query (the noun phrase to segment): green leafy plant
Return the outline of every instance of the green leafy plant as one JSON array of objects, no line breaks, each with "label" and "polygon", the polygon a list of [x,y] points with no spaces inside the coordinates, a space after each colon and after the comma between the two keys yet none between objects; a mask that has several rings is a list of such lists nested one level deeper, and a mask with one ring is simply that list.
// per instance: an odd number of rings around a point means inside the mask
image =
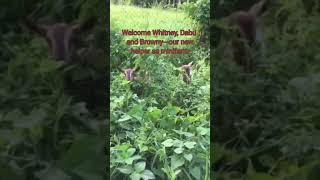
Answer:
[{"label": "green leafy plant", "polygon": [[[188,47],[193,50],[192,54],[180,55],[154,55],[150,54],[142,55],[133,55],[128,53],[130,46],[125,45],[125,39],[118,32],[123,28],[131,27],[135,29],[143,28],[152,29],[165,25],[169,29],[174,28],[185,29],[194,26],[189,18],[181,11],[160,10],[156,8],[146,10],[129,6],[118,6],[112,8],[114,12],[111,18],[111,39],[115,39],[111,46],[111,56],[114,60],[111,65],[112,72],[110,105],[111,111],[111,132],[112,136],[110,140],[111,152],[111,179],[194,179],[200,180],[209,179],[209,148],[210,144],[209,111],[210,88],[209,49],[199,48],[198,44]],[[165,16],[158,16],[156,21],[148,21],[148,26],[144,27],[146,19],[140,19],[123,24],[121,22],[126,20],[125,16],[120,16],[121,8],[126,9],[131,17],[139,18],[137,13],[161,13]],[[140,71],[135,75],[143,80],[128,82],[116,68],[139,67]],[[183,82],[180,70],[181,64],[187,64],[193,60],[193,73],[191,86]],[[146,72],[150,74],[150,83],[145,83],[143,79]],[[167,48],[171,46],[163,45],[166,47],[151,47],[154,48]],[[178,16],[179,18],[166,18],[167,16],[174,17]],[[171,19],[173,21],[167,23],[167,19]]]},{"label": "green leafy plant", "polygon": [[281,180],[292,179],[314,179],[317,174],[314,170],[318,168],[319,154],[317,148],[319,144],[316,140],[319,135],[319,122],[317,109],[319,105],[318,82],[319,66],[318,62],[319,40],[315,38],[319,33],[319,12],[315,11],[308,13],[300,0],[294,1],[284,1],[271,3],[263,19],[264,25],[263,30],[264,34],[263,47],[260,51],[252,50],[256,65],[254,73],[244,73],[241,69],[230,62],[227,56],[222,55],[225,51],[219,47],[212,49],[212,59],[216,85],[213,93],[216,104],[216,115],[213,133],[216,138],[211,146],[212,168],[213,179],[277,179]]}]

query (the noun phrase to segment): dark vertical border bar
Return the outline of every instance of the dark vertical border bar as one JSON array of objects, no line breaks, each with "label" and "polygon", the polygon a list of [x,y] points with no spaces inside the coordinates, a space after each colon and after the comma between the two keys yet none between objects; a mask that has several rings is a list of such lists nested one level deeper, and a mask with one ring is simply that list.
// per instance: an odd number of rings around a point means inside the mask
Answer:
[{"label": "dark vertical border bar", "polygon": [[213,156],[212,152],[213,146],[212,148],[213,136],[212,132],[213,128],[212,128],[214,123],[213,120],[214,110],[213,101],[214,103],[213,94],[214,78],[213,65],[212,60],[213,60],[212,56],[213,50],[212,51],[213,38],[213,34],[211,30],[212,28],[213,11],[213,7],[216,0],[211,0],[210,3],[210,18],[209,22],[210,28],[210,46],[209,44],[210,52],[210,154],[210,179],[213,179],[213,172],[211,171],[212,167],[212,162],[211,160]]},{"label": "dark vertical border bar", "polygon": [[110,57],[110,0],[106,0],[106,6],[105,10],[107,10],[103,13],[106,13],[106,23],[105,25],[107,38],[106,47],[106,53],[107,55],[106,60],[108,61],[106,77],[106,84],[107,98],[106,96],[107,105],[106,109],[107,113],[107,121],[105,125],[106,131],[105,130],[106,135],[105,144],[106,168],[105,179],[109,180],[110,178],[110,60],[111,62]]},{"label": "dark vertical border bar", "polygon": [[214,104],[218,103],[215,100],[214,96],[216,84],[216,77],[214,65],[214,53],[213,48],[216,47],[217,41],[217,36],[220,36],[215,33],[213,26],[213,22],[217,11],[217,8],[219,4],[219,0],[211,0],[210,3],[210,179],[213,180],[214,178],[213,167],[212,160],[214,155],[213,153],[214,131],[214,127],[213,129],[216,115],[215,117],[216,112]]}]

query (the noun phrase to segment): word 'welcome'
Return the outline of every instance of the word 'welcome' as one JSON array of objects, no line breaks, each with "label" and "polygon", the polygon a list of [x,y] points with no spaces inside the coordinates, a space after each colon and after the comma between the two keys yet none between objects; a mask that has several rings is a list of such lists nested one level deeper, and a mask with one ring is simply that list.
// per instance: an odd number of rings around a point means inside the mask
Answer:
[{"label": "word 'welcome'", "polygon": [[195,31],[189,30],[191,29],[186,30],[174,31],[170,31],[162,29],[157,29],[149,31],[137,31],[133,30],[123,29],[122,31],[122,35],[127,36],[152,36],[150,35],[157,36],[175,36],[173,37],[182,36],[196,36],[197,34],[197,32]]}]

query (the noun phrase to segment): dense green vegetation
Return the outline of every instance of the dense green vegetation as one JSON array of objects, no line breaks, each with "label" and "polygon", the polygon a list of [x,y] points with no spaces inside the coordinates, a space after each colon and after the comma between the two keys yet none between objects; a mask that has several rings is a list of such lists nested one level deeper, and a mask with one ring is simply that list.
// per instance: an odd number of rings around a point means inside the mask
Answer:
[{"label": "dense green vegetation", "polygon": [[[106,104],[101,101],[107,98],[105,94],[107,90],[105,76],[106,63],[102,66],[103,70],[93,64],[84,66],[78,63],[66,68],[61,68],[61,64],[49,57],[47,41],[35,33],[28,30],[24,25],[25,17],[38,6],[42,7],[33,17],[44,21],[76,23],[80,23],[91,19],[94,25],[90,30],[78,36],[81,47],[101,48],[105,52],[107,32],[105,30],[105,23],[106,15],[101,15],[106,6],[97,0],[79,1],[51,0],[41,1],[36,0],[30,1],[11,0],[1,3],[0,28],[0,148],[0,179],[20,180],[24,179],[29,180],[39,179],[44,180],[54,179],[58,180],[83,179],[97,180],[102,179],[105,174],[104,147],[105,134],[100,131],[106,129]],[[99,61],[106,62],[106,54]]]},{"label": "dense green vegetation", "polygon": [[[25,17],[40,4],[40,9],[34,16],[40,21],[78,23],[93,21],[94,26],[86,32],[79,34],[78,40],[79,46],[107,50],[106,40],[108,36],[105,30],[106,14],[102,1],[94,0],[73,1],[69,0],[12,0],[1,4],[0,13],[0,179],[50,180],[85,179],[91,180],[102,179],[106,172],[104,142],[110,143],[110,179],[204,179],[231,180],[238,179],[261,180],[318,180],[320,163],[319,141],[320,129],[319,111],[320,105],[319,81],[320,59],[320,23],[319,16],[320,6],[318,0],[290,0],[270,1],[264,18],[263,39],[260,48],[250,50],[255,64],[253,73],[246,73],[229,59],[230,48],[226,42],[232,38],[227,28],[221,28],[219,19],[228,15],[237,9],[248,8],[255,0],[229,0],[213,1],[211,28],[212,39],[210,60],[208,47],[196,45],[188,47],[194,51],[188,55],[130,55],[124,39],[119,33],[122,28],[145,29],[202,29],[208,21],[209,0],[171,0],[114,0],[115,5],[111,5],[111,58],[108,62],[105,54],[94,59],[102,64],[86,64],[76,63],[65,68],[50,57],[45,39],[30,31],[23,24]],[[148,71],[151,81],[126,82],[117,68],[141,67],[137,76],[143,78]],[[194,61],[192,82],[189,86],[181,80],[179,66]],[[106,90],[107,62],[111,64],[111,88],[110,107],[106,103]],[[110,138],[105,135],[108,107],[111,111],[110,130]],[[213,119],[211,134],[214,139],[210,141],[209,117]],[[209,96],[213,95],[211,107],[216,112],[210,115]],[[210,77],[209,63],[214,77]],[[213,89],[210,93],[210,81]]]},{"label": "dense green vegetation", "polygon": [[[151,8],[150,9],[121,5],[111,5],[111,83],[110,106],[111,115],[110,162],[111,179],[178,179],[196,179],[200,180],[209,179],[209,154],[210,136],[209,121],[210,115],[209,111],[210,87],[209,48],[200,48],[197,40],[199,36],[191,37],[197,44],[186,47],[193,50],[193,54],[173,55],[154,55],[150,54],[140,55],[134,55],[129,52],[130,46],[125,44],[128,37],[121,36],[121,29],[125,28],[137,30],[150,30],[159,28],[169,30],[192,29],[199,30],[199,23],[193,20],[182,10]],[[117,68],[125,68],[141,67],[136,76],[143,80],[147,71],[152,79],[148,82],[139,80],[131,82],[124,80],[123,75]],[[187,64],[193,60],[193,72],[192,83],[188,85],[181,80],[180,65]],[[172,37],[149,37],[140,38],[172,40]],[[164,47],[155,46],[146,46],[149,48],[170,48],[166,44]],[[174,48],[187,48],[180,45]]]},{"label": "dense green vegetation", "polygon": [[215,41],[220,43],[212,44],[212,53],[211,60],[214,74],[213,93],[213,106],[215,107],[213,136],[214,140],[211,144],[212,175],[213,179],[222,180],[241,179],[258,180],[315,180],[320,178],[320,153],[319,149],[320,121],[319,117],[320,99],[320,75],[320,43],[319,38],[320,34],[319,1],[286,0],[276,1],[270,1],[265,15],[262,19],[264,24],[263,32],[263,43],[260,50],[252,50],[252,56],[256,65],[254,73],[244,73],[242,69],[227,59],[225,53],[228,48],[223,41],[228,38],[222,35],[227,34],[217,26],[218,19],[227,15],[236,9],[245,8],[240,5],[250,4],[254,1],[228,1],[218,2],[211,12],[215,15],[215,23],[211,30],[217,35],[221,34],[220,38],[214,37]]}]

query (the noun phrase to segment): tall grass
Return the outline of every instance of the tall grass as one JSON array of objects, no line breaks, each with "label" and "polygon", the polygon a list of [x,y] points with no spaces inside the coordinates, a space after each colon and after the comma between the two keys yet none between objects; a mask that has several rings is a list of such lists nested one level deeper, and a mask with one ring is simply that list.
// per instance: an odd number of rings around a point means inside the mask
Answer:
[{"label": "tall grass", "polygon": [[[121,5],[115,5],[111,4],[110,11],[110,24],[111,30],[121,32],[122,29],[145,30],[162,29],[175,31],[186,30],[190,29],[191,30],[196,30],[197,28],[193,22],[183,11],[179,10],[173,10],[171,9],[165,10],[158,8],[151,8],[149,9],[131,6]],[[151,36],[139,36],[139,38],[157,39],[162,40],[167,40],[172,39],[172,37],[166,36],[157,36],[159,37]],[[174,38],[175,40],[184,39],[191,39],[195,36],[179,36]],[[129,36],[125,36],[124,40],[131,39],[133,38]]]}]

